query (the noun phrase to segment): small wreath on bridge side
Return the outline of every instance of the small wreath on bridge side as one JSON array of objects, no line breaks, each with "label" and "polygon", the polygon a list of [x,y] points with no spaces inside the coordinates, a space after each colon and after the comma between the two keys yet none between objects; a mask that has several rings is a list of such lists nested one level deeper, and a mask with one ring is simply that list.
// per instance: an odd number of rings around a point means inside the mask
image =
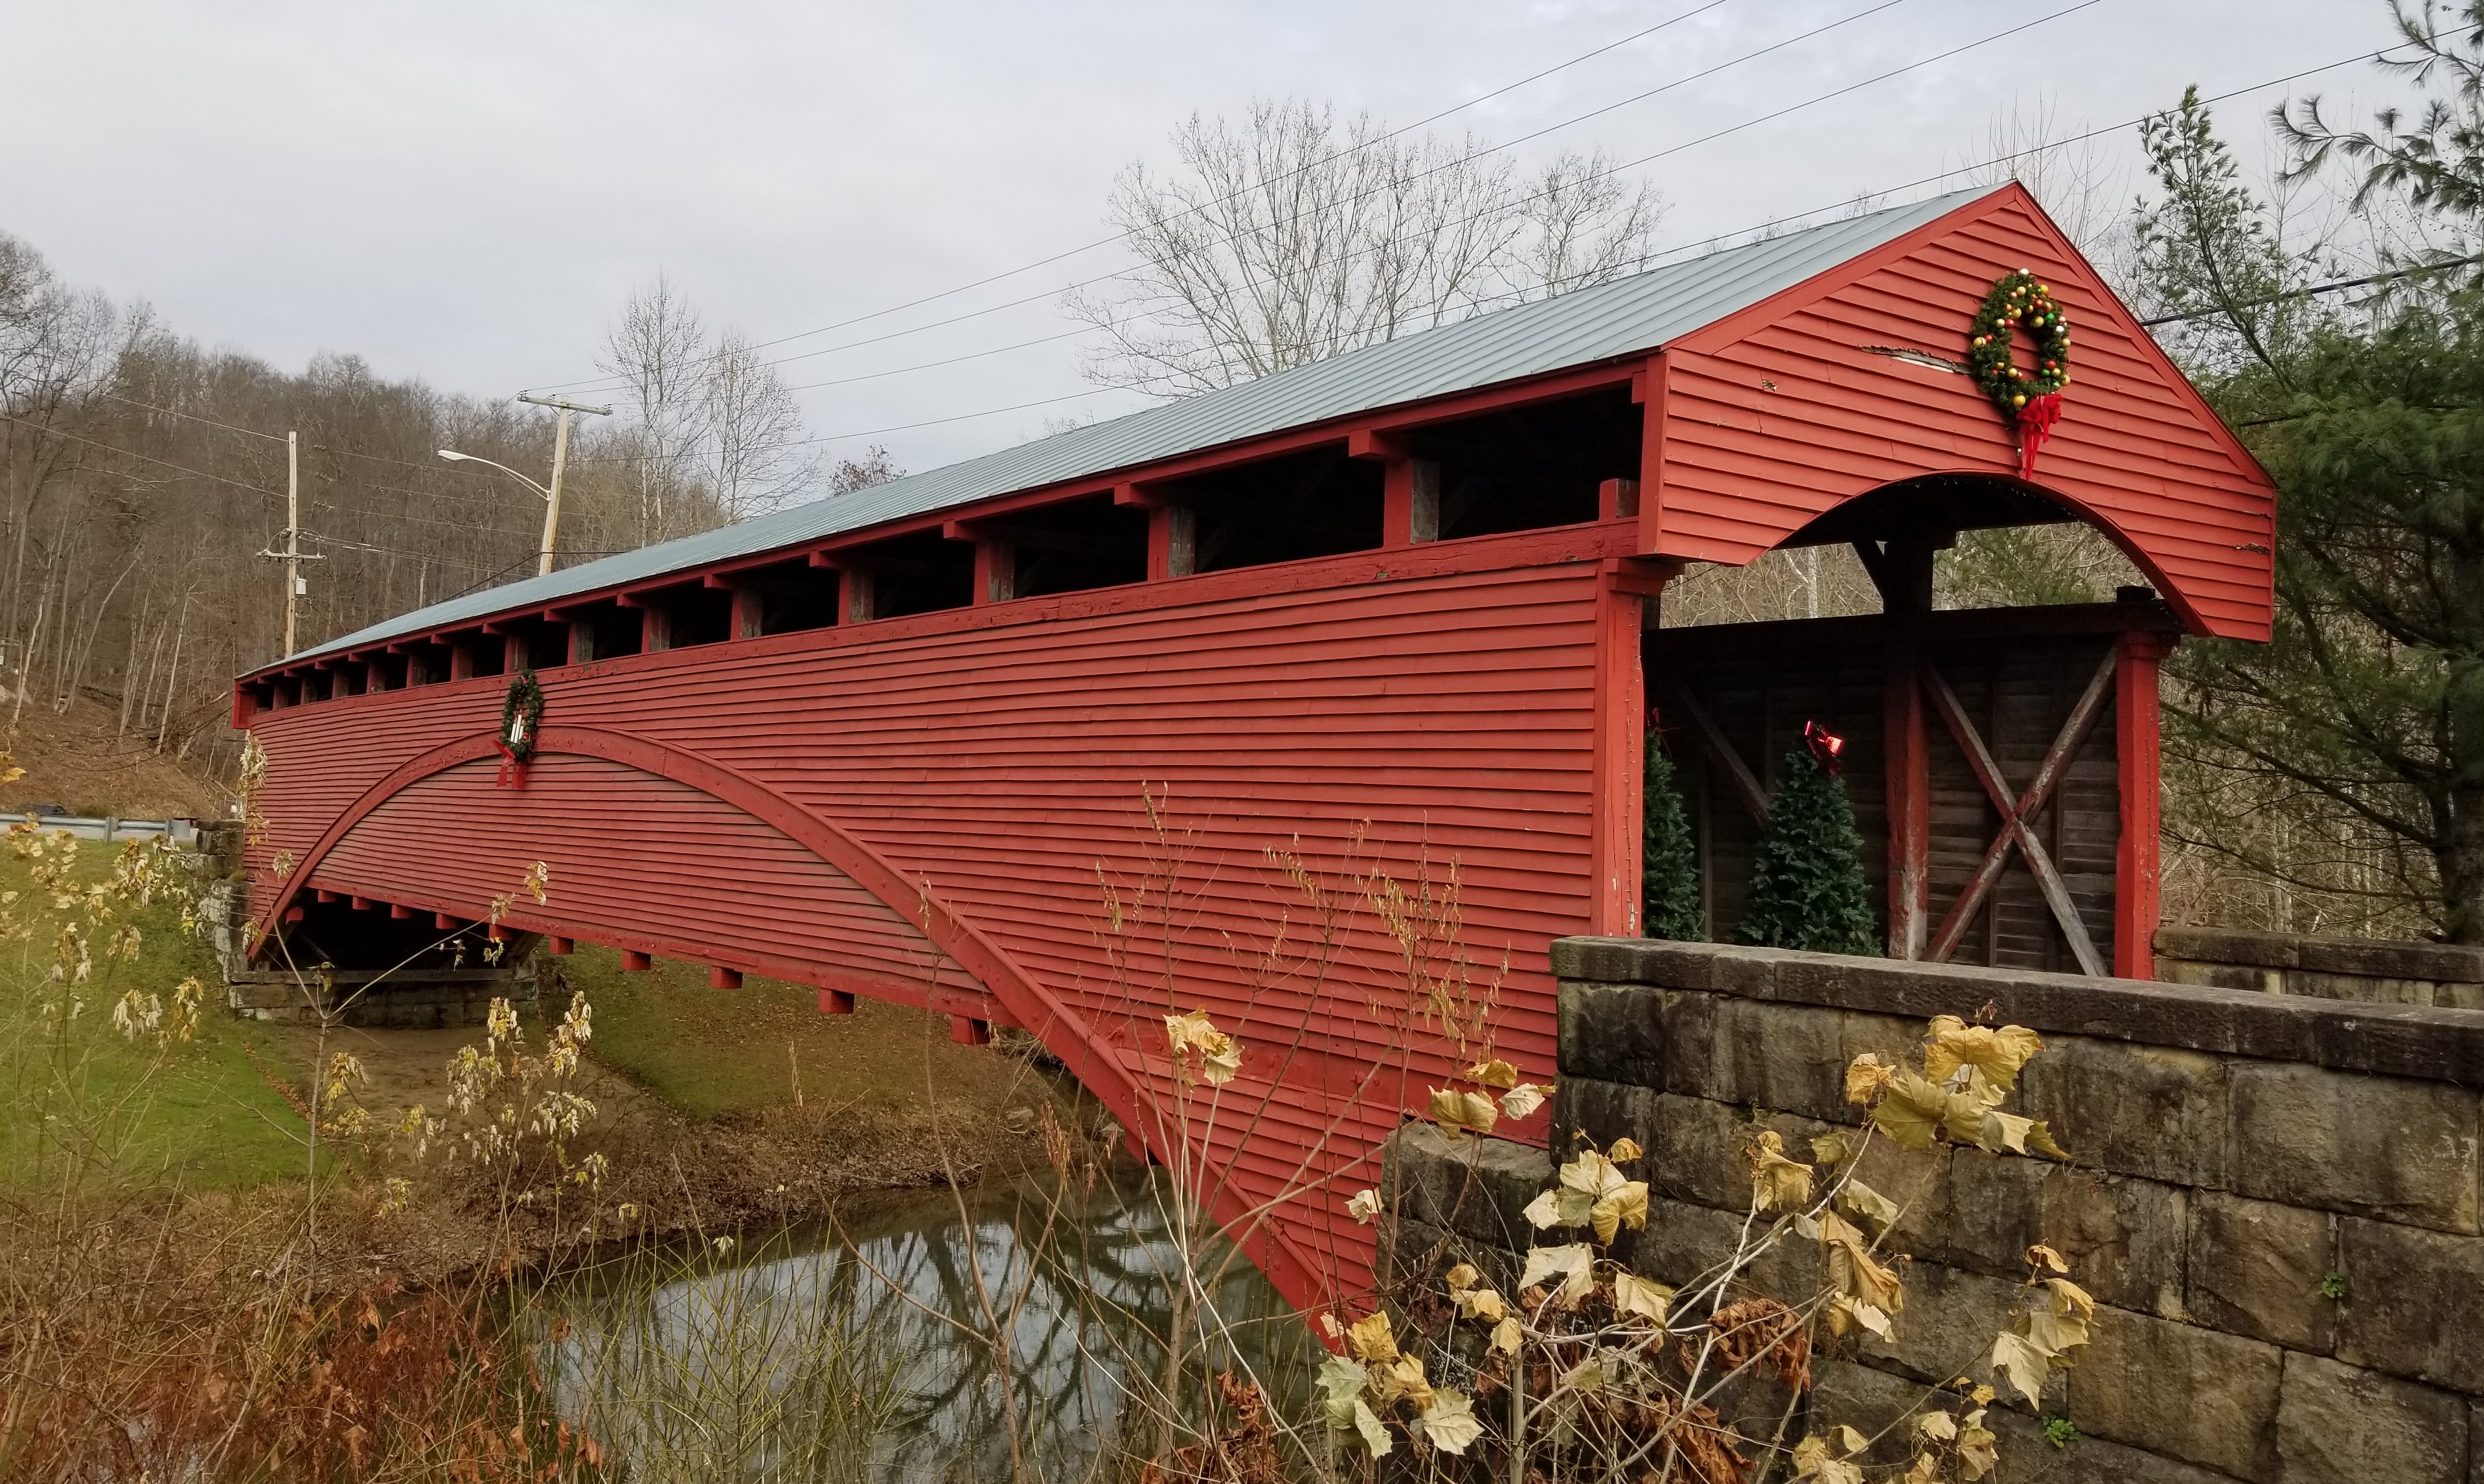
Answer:
[{"label": "small wreath on bridge side", "polygon": [[523,765],[534,752],[545,703],[543,693],[532,670],[523,670],[511,680],[505,694],[501,721],[496,741],[500,752],[508,762]]},{"label": "small wreath on bridge side", "polygon": [[[2021,476],[2032,476],[2036,455],[2061,416],[2062,389],[2069,383],[2070,324],[2048,286],[2027,269],[2018,269],[1996,281],[1975,318],[1967,362],[1976,381],[2018,432],[2021,447]],[[2015,331],[2023,327],[2033,337],[2037,364],[2032,372],[2017,365],[2012,354]]]}]

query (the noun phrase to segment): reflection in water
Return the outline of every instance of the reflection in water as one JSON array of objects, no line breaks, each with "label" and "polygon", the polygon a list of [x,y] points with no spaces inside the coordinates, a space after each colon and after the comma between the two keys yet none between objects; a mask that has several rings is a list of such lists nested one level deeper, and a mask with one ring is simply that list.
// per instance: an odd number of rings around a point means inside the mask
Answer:
[{"label": "reflection in water", "polygon": [[[1228,1368],[1280,1397],[1303,1397],[1318,1357],[1305,1326],[1254,1267],[1237,1257],[1185,1331],[1178,1399],[1168,1400],[1165,1342],[1185,1266],[1166,1200],[1171,1182],[1155,1173],[1066,1191],[1050,1179],[966,1193],[966,1222],[948,1191],[855,1201],[832,1229],[692,1264],[625,1264],[580,1282],[536,1309],[560,1314],[534,1336],[540,1362],[562,1403],[635,1479],[790,1477],[870,1480],[1009,1478],[1013,1430],[1029,1475],[1049,1479],[1088,1477],[1117,1445],[1153,1452],[1165,1417],[1197,1419],[1205,1374]],[[1210,1239],[1191,1260],[1203,1282],[1217,1273],[1231,1250]],[[1005,1374],[991,1335],[1009,1336]]]}]

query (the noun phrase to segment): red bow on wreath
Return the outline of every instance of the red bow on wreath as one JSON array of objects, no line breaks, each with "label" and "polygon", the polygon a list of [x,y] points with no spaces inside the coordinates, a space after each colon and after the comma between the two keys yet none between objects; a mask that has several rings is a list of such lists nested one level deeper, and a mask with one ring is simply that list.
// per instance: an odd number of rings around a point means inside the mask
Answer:
[{"label": "red bow on wreath", "polygon": [[1803,733],[1805,746],[1827,773],[1834,774],[1838,771],[1838,760],[1846,741],[1814,721],[1806,721]]},{"label": "red bow on wreath", "polygon": [[2015,412],[2020,446],[2020,477],[2032,479],[2038,453],[2062,417],[2064,399],[2059,391],[2038,394]]}]

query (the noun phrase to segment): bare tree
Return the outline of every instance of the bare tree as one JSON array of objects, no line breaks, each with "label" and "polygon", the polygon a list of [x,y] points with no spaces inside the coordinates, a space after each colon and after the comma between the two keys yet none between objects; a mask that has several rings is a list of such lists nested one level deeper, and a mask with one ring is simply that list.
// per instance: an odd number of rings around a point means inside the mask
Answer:
[{"label": "bare tree", "polygon": [[1107,343],[1084,361],[1090,380],[1167,397],[1213,390],[1461,317],[1486,306],[1606,281],[1641,259],[1662,205],[1651,187],[1625,183],[1602,156],[1564,155],[1531,177],[1473,136],[1456,142],[1395,135],[1365,114],[1341,122],[1332,107],[1260,100],[1240,127],[1194,115],[1172,134],[1179,168],[1168,176],[1135,162],[1119,175],[1107,209],[1143,262],[1099,292],[1071,292],[1064,309],[1106,334]]},{"label": "bare tree", "polygon": [[905,471],[896,464],[884,446],[872,444],[859,459],[850,458],[841,460],[829,471],[826,480],[827,492],[831,497],[845,495],[904,476]]},{"label": "bare tree", "polygon": [[713,497],[726,521],[739,521],[793,503],[809,488],[818,474],[818,461],[804,445],[805,430],[801,413],[775,367],[765,361],[739,331],[720,334],[707,356],[703,418],[705,471]]},{"label": "bare tree", "polygon": [[678,492],[688,476],[709,403],[708,384],[712,364],[702,321],[661,270],[653,282],[635,290],[608,334],[598,368],[621,380],[639,446],[634,455],[641,543],[662,541],[676,533]]}]

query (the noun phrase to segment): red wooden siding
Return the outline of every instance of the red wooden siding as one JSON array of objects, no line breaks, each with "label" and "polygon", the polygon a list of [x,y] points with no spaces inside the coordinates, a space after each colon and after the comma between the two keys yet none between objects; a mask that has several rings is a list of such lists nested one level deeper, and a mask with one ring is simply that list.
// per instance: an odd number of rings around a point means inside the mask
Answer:
[{"label": "red wooden siding", "polygon": [[1660,359],[1663,434],[1641,506],[1655,523],[1646,549],[1677,557],[1745,563],[1839,502],[1896,480],[1942,471],[2016,475],[2013,434],[1970,377],[1871,351],[1908,348],[1954,360],[1964,357],[1969,324],[1995,278],[2021,266],[2042,275],[2072,316],[2072,381],[2065,395],[2065,416],[2038,460],[2036,483],[2092,517],[2132,555],[2193,628],[2227,636],[2267,637],[2274,501],[2266,477],[2030,199],[2014,188],[1984,199],[1897,243],[1667,346]]},{"label": "red wooden siding", "polygon": [[[1332,1231],[1333,1208],[1378,1173],[1353,1164],[1450,1069],[1445,1049],[1412,1019],[1395,948],[1364,908],[1318,985],[1302,974],[1256,984],[1249,963],[1282,918],[1298,947],[1313,938],[1305,911],[1263,852],[1291,848],[1317,869],[1460,872],[1465,940],[1486,979],[1508,958],[1499,1048],[1531,1073],[1550,1076],[1554,1040],[1546,944],[1590,921],[1600,558],[1631,541],[1620,523],[1296,564],[1283,575],[1249,572],[662,653],[545,672],[545,748],[520,792],[493,788],[493,761],[463,761],[404,785],[313,860],[320,838],[373,787],[446,742],[486,738],[500,717],[501,679],[446,683],[262,715],[254,723],[272,756],[257,867],[284,849],[302,863],[287,882],[477,916],[535,858],[554,864],[550,905],[517,903],[516,925],[764,972],[783,960],[900,975],[928,956],[913,900],[878,900],[776,829],[691,787],[605,759],[564,754],[563,734],[634,738],[731,772],[850,834],[1066,1008],[1078,1025],[1057,1025],[997,974],[947,961],[943,984],[989,990],[1108,1095],[1123,1077],[1162,1092],[1162,1013],[1202,1007],[1250,1046],[1244,1078],[1226,1092],[1212,1168],[1230,1170],[1228,1210],[1261,1202],[1304,1179],[1343,1172],[1344,1184],[1315,1192],[1254,1253],[1300,1302],[1362,1283],[1369,1255],[1361,1228]],[[1121,982],[1099,936],[1101,868],[1129,899],[1149,886],[1141,789],[1163,794],[1182,862],[1173,984],[1151,966]],[[1163,1148],[1144,1098],[1117,1109]],[[273,916],[283,896],[262,869],[260,905]]]}]

